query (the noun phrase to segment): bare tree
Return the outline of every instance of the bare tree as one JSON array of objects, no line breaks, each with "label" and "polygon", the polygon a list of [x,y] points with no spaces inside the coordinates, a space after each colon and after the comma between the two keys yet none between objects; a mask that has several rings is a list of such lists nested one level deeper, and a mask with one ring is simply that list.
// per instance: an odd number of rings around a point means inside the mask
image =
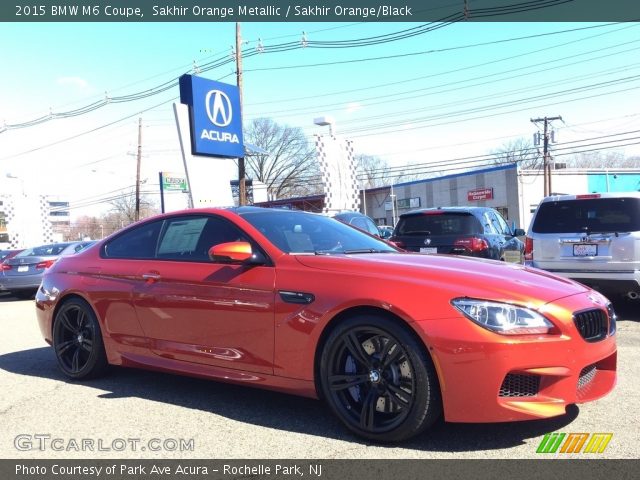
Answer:
[{"label": "bare tree", "polygon": [[542,169],[544,160],[541,151],[528,140],[520,138],[515,140],[504,143],[501,147],[490,152],[494,157],[493,162],[497,165],[502,165],[510,163],[517,163],[520,168],[529,170],[538,169]]},{"label": "bare tree", "polygon": [[95,217],[82,216],[78,218],[70,225],[68,230],[65,235],[65,240],[72,241],[81,240],[86,238],[95,239],[101,238],[101,220]]},{"label": "bare tree", "polygon": [[386,160],[374,155],[358,154],[355,155],[358,177],[361,182],[361,186],[367,189],[380,187],[398,183],[408,182],[441,175],[436,172],[427,172],[422,168],[416,168],[416,166],[408,163],[402,167],[391,167]]},{"label": "bare tree", "polygon": [[267,154],[251,154],[244,157],[248,176],[267,185],[268,192],[271,198],[287,198],[312,194],[320,192],[322,188],[319,169],[314,147],[310,145],[301,129],[281,125],[269,118],[260,118],[252,120],[244,134],[246,143],[252,144],[268,152]]},{"label": "bare tree", "polygon": [[377,156],[362,154],[356,154],[355,156],[356,166],[358,178],[362,184],[361,186],[367,189],[383,186],[389,183],[390,179],[389,165],[385,160]]},{"label": "bare tree", "polygon": [[623,154],[619,152],[605,151],[593,151],[591,152],[585,152],[569,156],[566,161],[568,167],[581,168],[640,168],[640,157],[636,156],[627,157]]},{"label": "bare tree", "polygon": [[[112,221],[116,224],[119,223],[123,226],[135,222],[136,214],[136,204],[135,191],[132,190],[131,192],[122,194],[121,196],[109,202],[112,206],[111,211],[113,215]],[[140,219],[146,218],[159,212],[152,202],[148,200],[145,196],[141,196],[140,201]]]}]

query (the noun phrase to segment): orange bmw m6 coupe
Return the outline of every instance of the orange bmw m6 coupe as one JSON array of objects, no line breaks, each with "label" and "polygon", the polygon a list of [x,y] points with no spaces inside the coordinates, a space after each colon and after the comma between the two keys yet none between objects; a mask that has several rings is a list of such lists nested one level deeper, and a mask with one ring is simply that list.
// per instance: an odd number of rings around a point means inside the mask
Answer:
[{"label": "orange bmw m6 coupe", "polygon": [[566,405],[594,400],[612,391],[616,380],[616,316],[607,298],[581,284],[535,269],[490,260],[401,252],[379,239],[325,216],[295,211],[242,207],[233,209],[206,209],[175,212],[144,220],[118,232],[77,255],[60,259],[47,271],[35,299],[41,335],[53,346],[60,369],[69,377],[80,380],[101,375],[112,365],[146,368],[271,389],[324,400],[346,427],[360,436],[379,441],[401,441],[425,431],[441,414],[449,422],[498,422],[546,418],[565,414]]}]

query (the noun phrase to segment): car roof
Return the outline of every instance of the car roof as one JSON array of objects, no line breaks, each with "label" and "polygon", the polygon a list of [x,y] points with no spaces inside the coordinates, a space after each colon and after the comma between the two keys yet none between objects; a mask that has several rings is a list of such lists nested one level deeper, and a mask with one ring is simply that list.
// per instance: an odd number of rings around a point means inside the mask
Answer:
[{"label": "car roof", "polygon": [[401,214],[400,217],[415,215],[417,215],[428,212],[437,211],[460,213],[480,214],[486,211],[495,211],[495,209],[488,207],[479,207],[471,206],[467,207],[461,206],[453,206],[449,207],[439,207],[425,208],[414,210]]},{"label": "car roof", "polygon": [[368,216],[356,211],[343,211],[333,214],[333,217],[351,218],[354,217],[368,217]]},{"label": "car roof", "polygon": [[640,198],[640,192],[607,192],[603,193],[589,193],[574,195],[562,194],[556,195],[552,195],[544,198],[540,203],[585,199],[612,198]]}]

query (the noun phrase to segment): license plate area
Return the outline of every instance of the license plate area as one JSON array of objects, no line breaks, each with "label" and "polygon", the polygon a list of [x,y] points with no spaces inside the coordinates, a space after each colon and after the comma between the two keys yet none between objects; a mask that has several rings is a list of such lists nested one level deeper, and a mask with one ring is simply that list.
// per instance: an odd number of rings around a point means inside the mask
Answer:
[{"label": "license plate area", "polygon": [[574,244],[573,247],[573,256],[581,257],[596,256],[598,255],[598,244]]},{"label": "license plate area", "polygon": [[435,254],[439,253],[438,252],[437,247],[421,247],[420,249],[420,253]]},{"label": "license plate area", "polygon": [[17,271],[18,272],[27,272],[29,269],[28,265],[23,265],[25,266],[18,266]]}]

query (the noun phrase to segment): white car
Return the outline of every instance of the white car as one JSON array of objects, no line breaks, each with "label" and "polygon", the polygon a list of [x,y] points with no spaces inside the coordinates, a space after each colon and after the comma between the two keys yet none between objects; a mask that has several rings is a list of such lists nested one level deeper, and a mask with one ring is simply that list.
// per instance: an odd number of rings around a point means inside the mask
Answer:
[{"label": "white car", "polygon": [[611,295],[621,294],[633,300],[640,298],[640,192],[613,193],[549,196],[540,203],[534,215],[526,238],[525,257],[527,264],[570,278]]}]

